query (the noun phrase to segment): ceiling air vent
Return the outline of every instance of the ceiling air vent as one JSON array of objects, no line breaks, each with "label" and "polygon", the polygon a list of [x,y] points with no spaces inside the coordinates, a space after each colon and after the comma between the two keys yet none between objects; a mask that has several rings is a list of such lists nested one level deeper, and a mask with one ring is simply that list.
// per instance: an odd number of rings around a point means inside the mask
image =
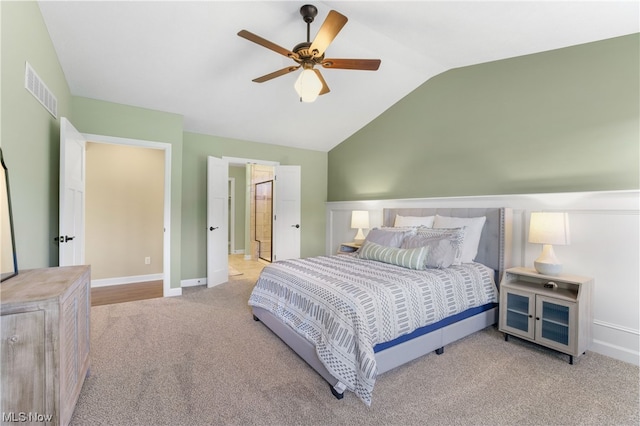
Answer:
[{"label": "ceiling air vent", "polygon": [[57,119],[57,99],[37,74],[28,62],[26,62],[25,77],[25,87],[49,112],[53,117]]}]

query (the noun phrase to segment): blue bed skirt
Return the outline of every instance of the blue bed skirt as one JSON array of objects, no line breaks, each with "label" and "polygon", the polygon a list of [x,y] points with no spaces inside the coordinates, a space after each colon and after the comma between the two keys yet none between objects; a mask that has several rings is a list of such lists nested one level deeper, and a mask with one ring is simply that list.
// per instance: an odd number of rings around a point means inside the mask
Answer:
[{"label": "blue bed skirt", "polygon": [[477,307],[471,308],[462,312],[443,319],[435,323],[419,328],[408,334],[399,337],[391,341],[378,344],[379,345],[374,346],[374,353],[375,353],[412,339],[439,329],[491,309],[498,306],[498,303],[490,303]]}]

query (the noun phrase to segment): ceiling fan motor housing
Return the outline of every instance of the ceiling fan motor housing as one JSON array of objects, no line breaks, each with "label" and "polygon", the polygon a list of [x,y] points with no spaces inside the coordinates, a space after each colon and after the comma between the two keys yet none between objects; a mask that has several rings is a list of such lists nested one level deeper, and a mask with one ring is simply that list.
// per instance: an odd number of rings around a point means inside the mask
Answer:
[{"label": "ceiling fan motor housing", "polygon": [[308,24],[312,23],[317,15],[318,11],[316,7],[312,5],[308,4],[307,5],[303,5],[300,9],[300,13],[302,16],[304,21]]}]

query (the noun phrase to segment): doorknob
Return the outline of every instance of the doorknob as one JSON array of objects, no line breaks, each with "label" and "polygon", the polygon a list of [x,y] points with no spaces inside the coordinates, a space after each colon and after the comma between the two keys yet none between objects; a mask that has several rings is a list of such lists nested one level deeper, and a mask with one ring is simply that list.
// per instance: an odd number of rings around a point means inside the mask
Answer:
[{"label": "doorknob", "polygon": [[63,236],[61,235],[60,237],[56,237],[55,236],[54,241],[60,243],[64,243],[74,239],[76,237]]},{"label": "doorknob", "polygon": [[211,231],[212,231],[219,228],[220,227],[212,227],[212,226],[208,229]]},{"label": "doorknob", "polygon": [[296,228],[300,228],[300,225],[298,224],[294,225],[291,225],[291,226]]}]

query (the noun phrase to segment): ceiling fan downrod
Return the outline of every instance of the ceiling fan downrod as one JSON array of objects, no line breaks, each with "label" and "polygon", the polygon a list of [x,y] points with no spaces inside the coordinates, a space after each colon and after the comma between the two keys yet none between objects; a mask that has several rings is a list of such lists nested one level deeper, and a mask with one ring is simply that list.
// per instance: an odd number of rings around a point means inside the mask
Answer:
[{"label": "ceiling fan downrod", "polygon": [[310,43],[310,25],[314,20],[317,15],[318,11],[316,7],[312,5],[308,4],[304,5],[300,8],[300,13],[304,20],[307,24],[307,43]]}]

